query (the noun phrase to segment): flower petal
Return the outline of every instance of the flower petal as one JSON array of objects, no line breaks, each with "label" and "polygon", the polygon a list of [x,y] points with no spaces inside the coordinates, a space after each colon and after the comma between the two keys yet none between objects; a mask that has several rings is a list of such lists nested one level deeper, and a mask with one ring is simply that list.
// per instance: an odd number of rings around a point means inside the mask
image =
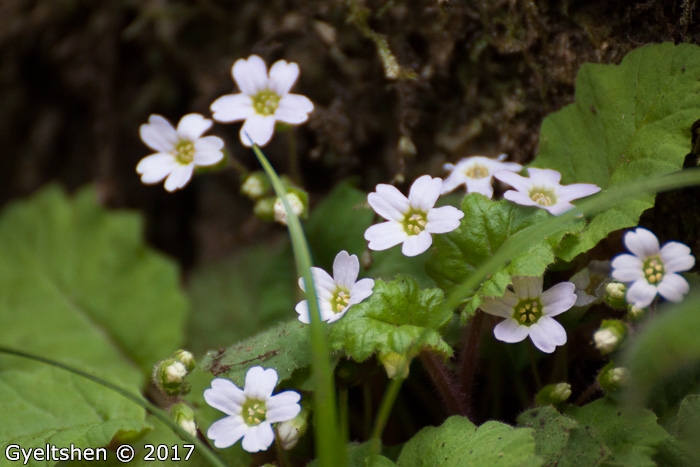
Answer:
[{"label": "flower petal", "polygon": [[244,392],[231,381],[223,378],[215,378],[211,383],[211,388],[205,390],[203,394],[204,398],[208,405],[229,415],[240,415],[242,405],[246,399]]},{"label": "flower petal", "polygon": [[519,299],[534,299],[539,297],[542,295],[543,283],[543,279],[541,276],[533,277],[523,277],[517,276],[513,278],[513,288],[516,294]]},{"label": "flower petal", "polygon": [[308,300],[303,300],[296,305],[295,310],[298,314],[298,320],[305,324],[310,324],[310,318],[308,304]]},{"label": "flower petal", "polygon": [[333,265],[333,278],[336,284],[349,290],[355,283],[359,274],[360,266],[358,257],[355,255],[349,255],[348,251],[343,250],[336,255]]},{"label": "flower petal", "polygon": [[252,96],[268,87],[268,78],[266,64],[258,55],[252,55],[246,60],[241,58],[235,62],[232,69],[232,75],[242,93]]},{"label": "flower petal", "polygon": [[639,308],[645,308],[649,306],[657,294],[657,287],[650,284],[644,279],[638,279],[628,289],[626,293],[626,301]]},{"label": "flower petal", "polygon": [[386,219],[399,222],[403,221],[406,213],[410,210],[409,202],[405,196],[397,189],[394,186],[385,184],[378,184],[375,192],[368,194],[368,202],[375,212]]},{"label": "flower petal", "polygon": [[402,252],[405,256],[410,257],[416,256],[426,251],[432,245],[432,238],[429,232],[424,230],[417,235],[408,236],[408,237],[403,243]]},{"label": "flower petal", "polygon": [[205,118],[201,115],[196,113],[192,113],[183,116],[178,124],[177,132],[181,139],[187,140],[193,142],[200,138],[204,132],[211,128],[213,121]]},{"label": "flower petal", "polygon": [[445,206],[438,208],[434,208],[429,211],[427,217],[428,222],[425,227],[425,230],[430,233],[445,233],[450,232],[458,228],[460,224],[460,220],[464,217],[464,212],[452,206]]},{"label": "flower petal", "polygon": [[243,449],[251,453],[267,450],[271,445],[274,439],[274,435],[270,422],[264,421],[256,426],[249,427],[243,439],[242,444]]},{"label": "flower petal", "polygon": [[214,441],[214,446],[221,449],[229,447],[236,443],[240,439],[245,436],[249,429],[249,427],[240,416],[229,416],[212,423],[207,432],[207,437]]},{"label": "flower petal", "polygon": [[179,138],[177,133],[169,121],[162,116],[154,114],[149,117],[149,123],[140,125],[140,136],[142,141],[150,148],[158,152],[163,152],[167,153],[172,151],[177,143]]},{"label": "flower petal", "polygon": [[164,186],[167,191],[172,192],[176,190],[180,189],[186,185],[190,180],[192,176],[194,168],[194,164],[189,164],[187,165],[179,165],[179,167],[175,168],[167,178]]},{"label": "flower petal", "polygon": [[542,314],[546,316],[556,316],[568,310],[576,303],[577,297],[575,293],[576,286],[570,282],[563,282],[555,285],[546,291],[541,296],[541,302],[543,306]]},{"label": "flower petal", "polygon": [[566,332],[562,325],[555,320],[546,316],[542,316],[538,322],[530,326],[529,333],[531,339],[537,348],[546,353],[552,353],[557,346],[566,344],[567,339]]},{"label": "flower petal", "polygon": [[660,256],[664,264],[664,271],[669,273],[688,271],[695,265],[695,259],[691,252],[690,248],[684,244],[677,242],[668,242],[660,249]]},{"label": "flower petal", "polygon": [[397,245],[403,242],[408,238],[408,234],[403,229],[402,225],[397,222],[391,221],[373,225],[365,231],[364,238],[369,242],[368,247],[369,249],[377,251],[382,251]]},{"label": "flower petal", "polygon": [[645,277],[642,270],[643,266],[643,261],[636,256],[628,254],[621,254],[614,258],[611,263],[612,270],[611,275],[615,280],[623,282],[632,282]]},{"label": "flower petal", "polygon": [[266,413],[266,420],[271,423],[288,421],[296,417],[302,409],[298,403],[301,397],[300,394],[294,391],[284,391],[269,398],[266,403],[267,412]]},{"label": "flower petal", "polygon": [[527,178],[510,171],[500,171],[496,173],[495,172],[494,177],[503,182],[510,185],[514,188],[519,192],[527,193],[533,185],[531,181]]},{"label": "flower petal", "polygon": [[574,184],[558,187],[557,194],[557,201],[566,203],[573,200],[589,196],[602,190],[598,185],[581,183],[578,184]]},{"label": "flower petal", "polygon": [[494,328],[494,336],[500,341],[508,343],[514,343],[522,341],[528,336],[529,332],[528,327],[520,325],[515,319],[509,318],[497,324]]},{"label": "flower petal", "polygon": [[[443,180],[441,190],[441,194],[445,194],[451,192],[456,188],[461,185],[466,184],[467,178],[461,171],[454,170],[446,179]],[[451,164],[446,164],[447,165],[444,167],[451,166]]]},{"label": "flower petal", "polygon": [[544,207],[533,200],[526,194],[524,192],[509,190],[504,193],[503,196],[506,199],[517,204],[525,206],[532,206],[540,208]]},{"label": "flower petal", "polygon": [[557,216],[569,211],[576,207],[571,203],[559,200],[557,203],[551,206],[538,206],[550,212],[553,215]]},{"label": "flower petal", "polygon": [[673,302],[681,302],[685,294],[689,293],[689,285],[685,278],[684,278],[678,274],[673,273],[669,274],[667,273],[659,284],[658,287],[658,293],[667,300]]},{"label": "flower petal", "polygon": [[628,250],[638,257],[642,259],[657,255],[660,253],[659,243],[657,238],[653,233],[646,229],[642,228],[638,228],[633,231],[627,232],[624,237],[624,243]]},{"label": "flower petal", "polygon": [[289,63],[284,60],[279,60],[272,65],[269,75],[270,79],[268,87],[272,91],[273,91],[280,96],[284,96],[289,93],[299,76],[299,68],[297,64],[293,62]]},{"label": "flower petal", "polygon": [[136,168],[137,173],[141,174],[141,179],[143,183],[149,184],[158,183],[164,179],[174,170],[180,166],[171,154],[157,153],[143,158],[138,164]]},{"label": "flower petal", "polygon": [[561,179],[561,173],[555,170],[551,169],[543,169],[531,167],[527,169],[529,176],[531,180],[531,185],[539,185],[543,184],[549,186],[559,186]]},{"label": "flower petal", "polygon": [[366,278],[361,280],[357,282],[351,287],[350,292],[350,299],[348,303],[348,307],[353,304],[359,303],[367,297],[371,296],[373,289],[375,283],[373,279]]},{"label": "flower petal", "polygon": [[295,94],[287,94],[286,96],[282,97],[274,114],[276,119],[286,123],[294,125],[302,123],[308,119],[308,115],[314,108],[313,104],[306,96]]},{"label": "flower petal", "polygon": [[251,141],[259,146],[265,146],[270,140],[274,132],[275,120],[274,116],[264,116],[255,114],[246,119],[240,131],[240,139],[243,145],[247,147],[252,147]]},{"label": "flower petal", "polygon": [[276,370],[272,369],[264,369],[260,366],[250,367],[246,375],[244,391],[245,395],[249,398],[265,401],[270,397],[278,381],[278,376]]},{"label": "flower petal", "polygon": [[414,181],[409,191],[408,200],[410,206],[418,209],[427,212],[432,208],[440,195],[442,187],[442,179],[438,178],[433,178],[428,175],[423,175]]},{"label": "flower petal", "polygon": [[251,97],[246,94],[241,93],[237,94],[231,94],[222,96],[217,99],[211,104],[210,109],[213,114],[213,118],[217,121],[226,123],[244,120],[255,114]]},{"label": "flower petal", "polygon": [[492,177],[491,176],[478,179],[466,179],[466,185],[468,193],[479,193],[489,198],[492,198],[493,194]]},{"label": "flower petal", "polygon": [[486,313],[504,318],[512,318],[514,311],[514,306],[517,304],[518,300],[515,296],[508,296],[510,297],[487,298],[479,308]]}]

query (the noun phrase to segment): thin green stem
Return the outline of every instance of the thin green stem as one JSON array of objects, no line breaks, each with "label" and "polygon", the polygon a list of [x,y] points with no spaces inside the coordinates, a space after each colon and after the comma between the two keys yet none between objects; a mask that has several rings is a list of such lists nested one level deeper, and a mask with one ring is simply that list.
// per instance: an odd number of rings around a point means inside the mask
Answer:
[{"label": "thin green stem", "polygon": [[399,392],[404,381],[403,379],[395,378],[391,382],[380,404],[372,433],[371,439],[377,441],[376,446],[373,447],[373,454],[379,454],[379,449],[374,449],[381,446],[381,437]]},{"label": "thin green stem", "polygon": [[343,466],[347,464],[347,451],[338,422],[335,387],[329,358],[330,352],[326,337],[326,330],[321,320],[318,299],[311,273],[311,254],[299,219],[293,212],[286,196],[286,189],[272,166],[257,145],[253,145],[253,150],[270,181],[277,195],[281,199],[288,217],[288,225],[297,271],[302,277],[305,284],[310,316],[310,336],[312,355],[312,374],[314,385],[314,416],[315,436],[319,466]]},{"label": "thin green stem", "polygon": [[288,137],[289,165],[290,176],[295,183],[300,184],[302,183],[301,176],[301,171],[296,142],[296,134],[293,127],[287,131]]},{"label": "thin green stem", "polygon": [[166,412],[138,396],[108,381],[86,372],[57,361],[10,348],[0,346],[0,353],[28,359],[52,366],[91,381],[117,393],[148,411],[151,415],[167,426],[184,439],[195,445],[196,451],[208,461],[210,465],[220,467],[226,467],[226,464],[210,449],[205,444],[194,437],[173,421]]},{"label": "thin green stem", "polygon": [[367,438],[371,438],[372,422],[373,415],[372,410],[373,406],[372,401],[372,393],[370,384],[365,381],[362,385],[363,395],[363,399],[364,433]]}]

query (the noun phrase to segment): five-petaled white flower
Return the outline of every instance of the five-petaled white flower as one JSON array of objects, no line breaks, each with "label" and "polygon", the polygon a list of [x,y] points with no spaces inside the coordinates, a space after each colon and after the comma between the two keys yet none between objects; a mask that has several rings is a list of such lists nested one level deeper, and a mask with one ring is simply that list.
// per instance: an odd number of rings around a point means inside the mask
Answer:
[{"label": "five-petaled white flower", "polygon": [[[336,255],[333,265],[333,278],[323,269],[312,267],[311,271],[315,285],[320,307],[321,321],[335,322],[342,317],[350,306],[359,303],[371,295],[374,285],[374,280],[368,279],[357,280],[360,268],[358,257],[354,255],[349,255],[347,251],[342,251]],[[299,314],[298,318],[302,323],[310,324],[310,319],[307,299],[297,303],[295,310]],[[299,278],[299,285],[302,290],[306,291],[303,278]]]},{"label": "five-petaled white flower", "polygon": [[385,250],[403,242],[402,253],[407,256],[416,256],[426,251],[432,244],[432,233],[446,233],[456,229],[465,213],[453,206],[434,207],[435,203],[440,195],[442,186],[442,180],[425,175],[418,178],[411,187],[407,198],[394,186],[383,184],[377,185],[376,190],[368,195],[368,202],[374,210],[388,221],[383,223],[371,226],[367,229],[364,236],[369,242],[368,247],[373,250]]},{"label": "five-petaled white flower", "polygon": [[557,170],[548,169],[528,168],[529,178],[523,177],[515,173],[507,171],[501,171],[493,175],[498,179],[510,185],[518,191],[509,190],[503,194],[504,198],[521,205],[540,207],[555,215],[559,215],[576,207],[570,201],[591,195],[600,191],[600,187],[596,185],[583,183],[567,185],[560,185],[561,175]]},{"label": "five-petaled white flower", "polygon": [[164,187],[167,191],[172,192],[185,186],[191,179],[195,166],[209,166],[220,162],[224,156],[222,149],[224,145],[223,141],[215,136],[202,136],[211,126],[213,122],[199,114],[194,113],[183,116],[175,130],[168,120],[159,115],[150,115],[148,124],[142,124],[140,128],[140,137],[147,146],[157,152],[144,158],[138,163],[136,170],[141,176],[141,181],[146,184],[154,184],[166,179]]},{"label": "five-petaled white flower", "polygon": [[620,282],[631,283],[626,292],[626,299],[628,303],[640,308],[644,308],[650,305],[657,293],[667,300],[674,302],[680,302],[689,290],[689,284],[682,276],[676,273],[689,270],[695,265],[695,259],[689,247],[679,242],[668,242],[660,249],[658,238],[651,232],[643,228],[638,228],[633,231],[627,232],[624,237],[625,246],[632,254],[620,254],[612,260],[612,277]]},{"label": "five-petaled white flower", "polygon": [[245,120],[240,132],[240,140],[245,147],[252,146],[251,141],[259,146],[264,146],[269,142],[273,134],[276,121],[296,125],[306,122],[309,114],[314,108],[313,103],[305,96],[289,92],[299,76],[299,68],[297,64],[279,60],[272,65],[268,74],[265,62],[258,55],[252,55],[246,59],[238,59],[232,67],[232,75],[241,92],[237,94],[229,94],[218,98],[210,105],[215,121],[227,123]]},{"label": "five-petaled white flower", "polygon": [[475,156],[462,159],[455,165],[449,163],[444,165],[444,169],[451,171],[450,175],[443,181],[442,190],[442,194],[450,192],[461,185],[465,185],[467,192],[471,193],[475,192],[480,193],[489,198],[493,196],[492,178],[495,173],[504,170],[515,172],[519,172],[522,168],[521,164],[503,162],[506,156],[504,153],[497,160],[481,156]]},{"label": "five-petaled white flower", "polygon": [[565,345],[567,338],[565,330],[553,317],[570,309],[576,301],[575,286],[572,282],[559,283],[543,293],[543,277],[513,277],[513,286],[514,292],[506,289],[505,296],[498,298],[487,298],[480,308],[485,312],[506,319],[495,326],[494,334],[497,339],[509,343],[520,342],[529,336],[537,348],[546,353],[552,353],[557,346]]},{"label": "five-petaled white flower", "polygon": [[204,399],[210,406],[229,415],[215,422],[207,430],[207,437],[213,440],[216,448],[226,448],[236,443],[239,439],[243,438],[242,445],[243,449],[252,453],[268,449],[274,440],[274,435],[271,423],[282,422],[295,418],[301,410],[299,403],[300,395],[294,391],[285,391],[273,396],[272,393],[278,381],[278,373],[273,369],[264,369],[258,365],[248,370],[243,391],[228,379],[216,378],[211,383],[211,388],[204,391]]}]

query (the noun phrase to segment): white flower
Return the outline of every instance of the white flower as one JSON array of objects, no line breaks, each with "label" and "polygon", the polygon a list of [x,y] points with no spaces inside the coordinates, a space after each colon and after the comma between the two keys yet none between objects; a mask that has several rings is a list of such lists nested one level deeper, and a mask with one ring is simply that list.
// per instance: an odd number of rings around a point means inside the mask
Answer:
[{"label": "white flower", "polygon": [[229,415],[215,422],[207,430],[207,437],[213,440],[216,448],[226,448],[236,443],[239,439],[243,438],[242,445],[243,449],[252,453],[268,449],[275,438],[271,423],[289,421],[297,416],[301,409],[299,403],[300,395],[293,391],[285,391],[273,396],[272,393],[278,381],[277,372],[273,369],[264,369],[258,365],[248,370],[243,391],[227,379],[217,378],[212,381],[211,388],[204,391],[204,399],[210,406]]},{"label": "white flower", "polygon": [[657,293],[667,300],[674,302],[680,302],[689,290],[689,284],[678,272],[688,271],[695,265],[695,259],[689,247],[679,242],[667,242],[661,249],[657,237],[651,232],[643,228],[638,228],[633,231],[627,232],[624,237],[625,246],[632,254],[620,254],[612,260],[612,277],[620,282],[631,283],[626,292],[626,299],[628,303],[640,308],[645,308],[651,304]]},{"label": "white flower", "polygon": [[[312,267],[311,272],[315,285],[320,307],[321,320],[331,323],[336,321],[342,317],[350,306],[359,303],[371,295],[374,285],[374,280],[368,279],[357,280],[360,268],[358,257],[354,255],[349,255],[347,251],[341,251],[336,255],[333,265],[333,277],[323,270],[317,267]],[[295,310],[299,314],[298,318],[302,323],[310,324],[310,319],[307,299],[297,303]],[[299,285],[302,290],[306,291],[303,278],[299,278]]]},{"label": "white flower", "polygon": [[215,136],[202,136],[211,126],[213,122],[199,114],[194,113],[183,116],[175,130],[168,120],[159,115],[151,115],[147,124],[140,125],[140,136],[142,140],[148,147],[157,152],[142,159],[138,164],[136,168],[137,173],[141,175],[141,181],[146,184],[153,184],[158,183],[165,179],[165,190],[172,192],[185,186],[191,179],[195,166],[209,166],[220,162],[224,156],[222,149],[224,145],[223,141]]},{"label": "white flower", "polygon": [[289,63],[283,60],[275,62],[270,69],[269,76],[265,62],[258,55],[252,55],[247,59],[237,59],[232,68],[232,76],[241,92],[237,94],[228,94],[218,98],[211,104],[214,120],[227,123],[245,120],[240,132],[240,140],[245,147],[252,146],[250,139],[259,146],[265,146],[272,137],[276,121],[297,125],[307,121],[309,113],[314,110],[314,105],[306,96],[288,93],[299,77],[299,66],[295,63]]},{"label": "white flower", "polygon": [[407,198],[397,189],[393,186],[384,184],[377,185],[376,190],[368,195],[368,202],[374,210],[388,221],[383,223],[371,226],[367,229],[364,236],[369,242],[368,247],[373,250],[385,250],[403,242],[402,253],[407,256],[415,256],[424,252],[432,245],[432,233],[446,233],[456,229],[460,225],[460,220],[464,215],[463,211],[451,206],[433,207],[441,192],[442,182],[441,178],[432,178],[428,174],[418,178],[411,187]]},{"label": "white flower", "polygon": [[529,336],[537,348],[546,353],[552,353],[556,346],[565,345],[567,338],[565,330],[553,317],[570,309],[576,301],[575,288],[574,284],[570,282],[559,283],[543,293],[543,277],[513,277],[513,291],[507,290],[502,298],[487,298],[480,308],[485,312],[506,319],[494,327],[494,334],[497,339],[509,343],[520,342]]},{"label": "white flower", "polygon": [[501,171],[493,175],[498,179],[510,185],[518,191],[510,190],[504,193],[504,198],[521,205],[543,208],[555,215],[559,215],[574,208],[570,201],[591,195],[600,191],[600,187],[593,184],[582,183],[569,185],[560,185],[561,175],[558,171],[548,169],[528,168],[530,179],[508,171]]},{"label": "white flower", "polygon": [[444,169],[452,172],[443,182],[441,194],[444,194],[452,191],[459,186],[464,184],[468,193],[480,193],[489,198],[493,196],[492,178],[495,173],[504,170],[515,172],[519,172],[522,168],[521,164],[501,162],[505,159],[505,153],[496,160],[481,156],[475,156],[462,159],[455,165],[449,163],[444,165]]},{"label": "white flower", "polygon": [[577,300],[574,306],[581,307],[602,302],[609,281],[610,265],[610,261],[600,261],[594,260],[589,263],[587,267],[573,275],[570,280],[576,287]]}]

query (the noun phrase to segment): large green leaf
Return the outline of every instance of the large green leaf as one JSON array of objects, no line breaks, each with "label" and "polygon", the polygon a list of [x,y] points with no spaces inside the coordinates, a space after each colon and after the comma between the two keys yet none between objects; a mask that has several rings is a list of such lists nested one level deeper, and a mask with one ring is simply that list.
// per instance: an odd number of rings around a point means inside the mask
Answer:
[{"label": "large green leaf", "polygon": [[377,280],[371,296],[360,304],[354,305],[348,310],[344,317],[331,326],[329,336],[332,348],[344,352],[357,361],[363,361],[376,352],[382,355],[393,353],[404,355],[417,353],[424,348],[434,349],[447,356],[453,352],[438,331],[452,319],[452,312],[442,307],[444,295],[440,289],[420,289],[416,281],[408,276],[398,276],[396,280],[389,282]]},{"label": "large green leaf", "polygon": [[[447,234],[434,236],[435,252],[426,265],[428,272],[438,285],[448,292],[465,281],[472,272],[497,251],[507,241],[518,241],[518,233],[545,220],[550,214],[540,209],[520,206],[504,200],[496,202],[480,194],[476,193],[465,196],[461,207],[466,216],[459,228]],[[555,250],[565,233],[575,233],[579,228],[572,224],[568,229],[544,239],[522,239],[522,252],[513,257],[510,262],[496,271],[478,287],[465,308],[465,316],[474,312],[483,301],[483,297],[501,297],[507,286],[512,283],[512,276],[541,276],[549,265],[555,261]]]},{"label": "large green leaf", "polygon": [[[577,75],[575,103],[547,117],[542,124],[538,154],[532,165],[561,171],[564,184],[584,182],[596,184],[604,189],[654,175],[669,173],[680,169],[686,154],[690,152],[690,128],[700,115],[700,47],[695,45],[665,43],[644,46],[628,54],[619,65],[584,64]],[[654,196],[643,195],[613,204],[592,218],[591,223],[582,236],[566,238],[558,255],[567,261],[592,248],[612,231],[637,225],[641,213],[653,205]]]},{"label": "large green leaf", "polygon": [[542,460],[535,453],[535,442],[532,429],[526,428],[516,428],[494,421],[489,421],[478,428],[464,417],[454,416],[445,421],[442,426],[424,428],[405,445],[397,461],[397,466],[402,467],[440,466],[445,467],[480,466],[542,466]]}]

